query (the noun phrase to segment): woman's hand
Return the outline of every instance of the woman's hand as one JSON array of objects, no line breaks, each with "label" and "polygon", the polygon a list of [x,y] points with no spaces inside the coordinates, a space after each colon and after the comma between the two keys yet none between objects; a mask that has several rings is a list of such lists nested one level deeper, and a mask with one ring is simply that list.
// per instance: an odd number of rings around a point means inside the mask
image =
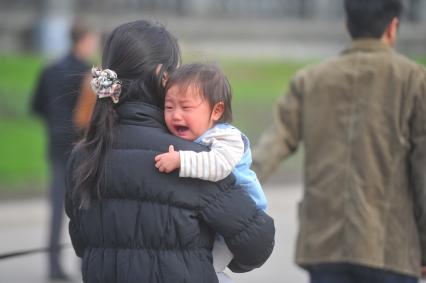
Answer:
[{"label": "woman's hand", "polygon": [[157,155],[155,158],[155,167],[159,169],[160,173],[161,172],[169,173],[179,168],[180,168],[180,155],[178,151],[175,151],[173,145],[169,145],[169,152]]}]

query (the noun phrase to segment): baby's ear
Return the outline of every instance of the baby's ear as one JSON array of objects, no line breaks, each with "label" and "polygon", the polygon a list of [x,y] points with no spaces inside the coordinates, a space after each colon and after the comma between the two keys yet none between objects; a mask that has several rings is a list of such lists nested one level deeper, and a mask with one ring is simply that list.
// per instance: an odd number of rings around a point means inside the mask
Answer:
[{"label": "baby's ear", "polygon": [[224,104],[223,102],[219,102],[215,104],[213,108],[211,117],[214,122],[216,122],[220,120],[224,112]]}]

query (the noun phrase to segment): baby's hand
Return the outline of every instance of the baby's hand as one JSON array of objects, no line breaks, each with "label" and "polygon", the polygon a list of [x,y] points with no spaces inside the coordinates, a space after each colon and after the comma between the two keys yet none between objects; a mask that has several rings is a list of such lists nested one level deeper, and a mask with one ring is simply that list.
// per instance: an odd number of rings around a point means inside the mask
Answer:
[{"label": "baby's hand", "polygon": [[173,145],[169,145],[169,152],[157,155],[155,158],[155,167],[158,168],[160,172],[162,172],[169,173],[178,168],[180,168],[180,155],[178,151],[175,151]]}]

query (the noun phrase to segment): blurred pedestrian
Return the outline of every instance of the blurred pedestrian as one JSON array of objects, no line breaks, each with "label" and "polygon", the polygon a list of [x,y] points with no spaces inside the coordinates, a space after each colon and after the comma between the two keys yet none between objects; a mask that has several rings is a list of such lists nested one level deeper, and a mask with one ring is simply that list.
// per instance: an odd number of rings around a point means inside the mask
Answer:
[{"label": "blurred pedestrian", "polygon": [[296,262],[308,271],[312,283],[355,282],[417,282],[421,272],[421,266],[426,264],[426,76],[424,68],[394,51],[402,7],[402,0],[345,0],[345,7],[347,28],[353,40],[349,47],[337,56],[315,66],[309,67],[297,73],[292,80],[288,94],[280,98],[276,106],[276,117],[274,125],[263,134],[254,152],[253,167],[262,182],[277,168],[280,161],[294,152],[302,141],[305,149],[304,173],[305,189],[298,213],[300,224],[296,250]]},{"label": "blurred pedestrian", "polygon": [[[98,48],[98,35],[88,27],[80,23],[75,23],[71,29],[70,34],[72,45],[70,52],[63,58],[44,69],[41,74],[32,101],[32,110],[43,119],[46,125],[48,134],[48,153],[51,175],[50,194],[51,216],[50,220],[49,241],[50,252],[48,262],[48,275],[50,279],[68,280],[68,278],[62,267],[60,258],[61,252],[59,247],[64,213],[63,208],[65,192],[64,174],[66,164],[73,145],[78,137],[74,114],[82,87],[82,83],[90,68],[88,63]],[[84,127],[83,121],[78,127]]]}]

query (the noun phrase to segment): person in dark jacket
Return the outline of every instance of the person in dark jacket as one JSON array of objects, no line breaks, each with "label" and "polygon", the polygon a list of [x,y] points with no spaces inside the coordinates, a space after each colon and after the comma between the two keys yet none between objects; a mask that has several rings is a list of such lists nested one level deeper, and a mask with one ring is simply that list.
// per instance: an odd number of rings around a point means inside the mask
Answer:
[{"label": "person in dark jacket", "polygon": [[45,68],[41,74],[32,101],[32,111],[41,117],[46,124],[48,135],[48,149],[51,174],[50,196],[51,212],[49,242],[50,251],[49,256],[49,276],[51,280],[59,279],[64,280],[68,278],[61,267],[59,243],[64,215],[65,173],[65,167],[73,145],[77,140],[77,132],[73,122],[73,112],[75,108],[84,76],[91,70],[87,62],[98,48],[97,35],[87,27],[81,24],[75,24],[71,29],[70,35],[72,43],[72,49],[65,57]]},{"label": "person in dark jacket", "polygon": [[141,20],[120,25],[110,34],[105,44],[102,59],[102,69],[93,69],[94,78],[92,84],[98,96],[90,125],[85,137],[74,149],[69,162],[67,172],[66,212],[70,219],[69,230],[75,253],[83,259],[82,272],[83,281],[87,283],[102,282],[137,283],[217,283],[218,279],[213,267],[211,251],[216,233],[221,233],[234,256],[228,267],[235,272],[246,272],[261,266],[268,258],[273,250],[275,229],[272,218],[256,207],[254,201],[241,189],[235,186],[234,175],[216,183],[193,178],[179,178],[178,173],[162,174],[155,167],[155,156],[168,150],[169,145],[173,144],[177,150],[206,151],[206,147],[181,139],[170,134],[165,125],[163,112],[165,91],[164,86],[168,76],[180,65],[180,51],[176,40],[164,27]]}]

